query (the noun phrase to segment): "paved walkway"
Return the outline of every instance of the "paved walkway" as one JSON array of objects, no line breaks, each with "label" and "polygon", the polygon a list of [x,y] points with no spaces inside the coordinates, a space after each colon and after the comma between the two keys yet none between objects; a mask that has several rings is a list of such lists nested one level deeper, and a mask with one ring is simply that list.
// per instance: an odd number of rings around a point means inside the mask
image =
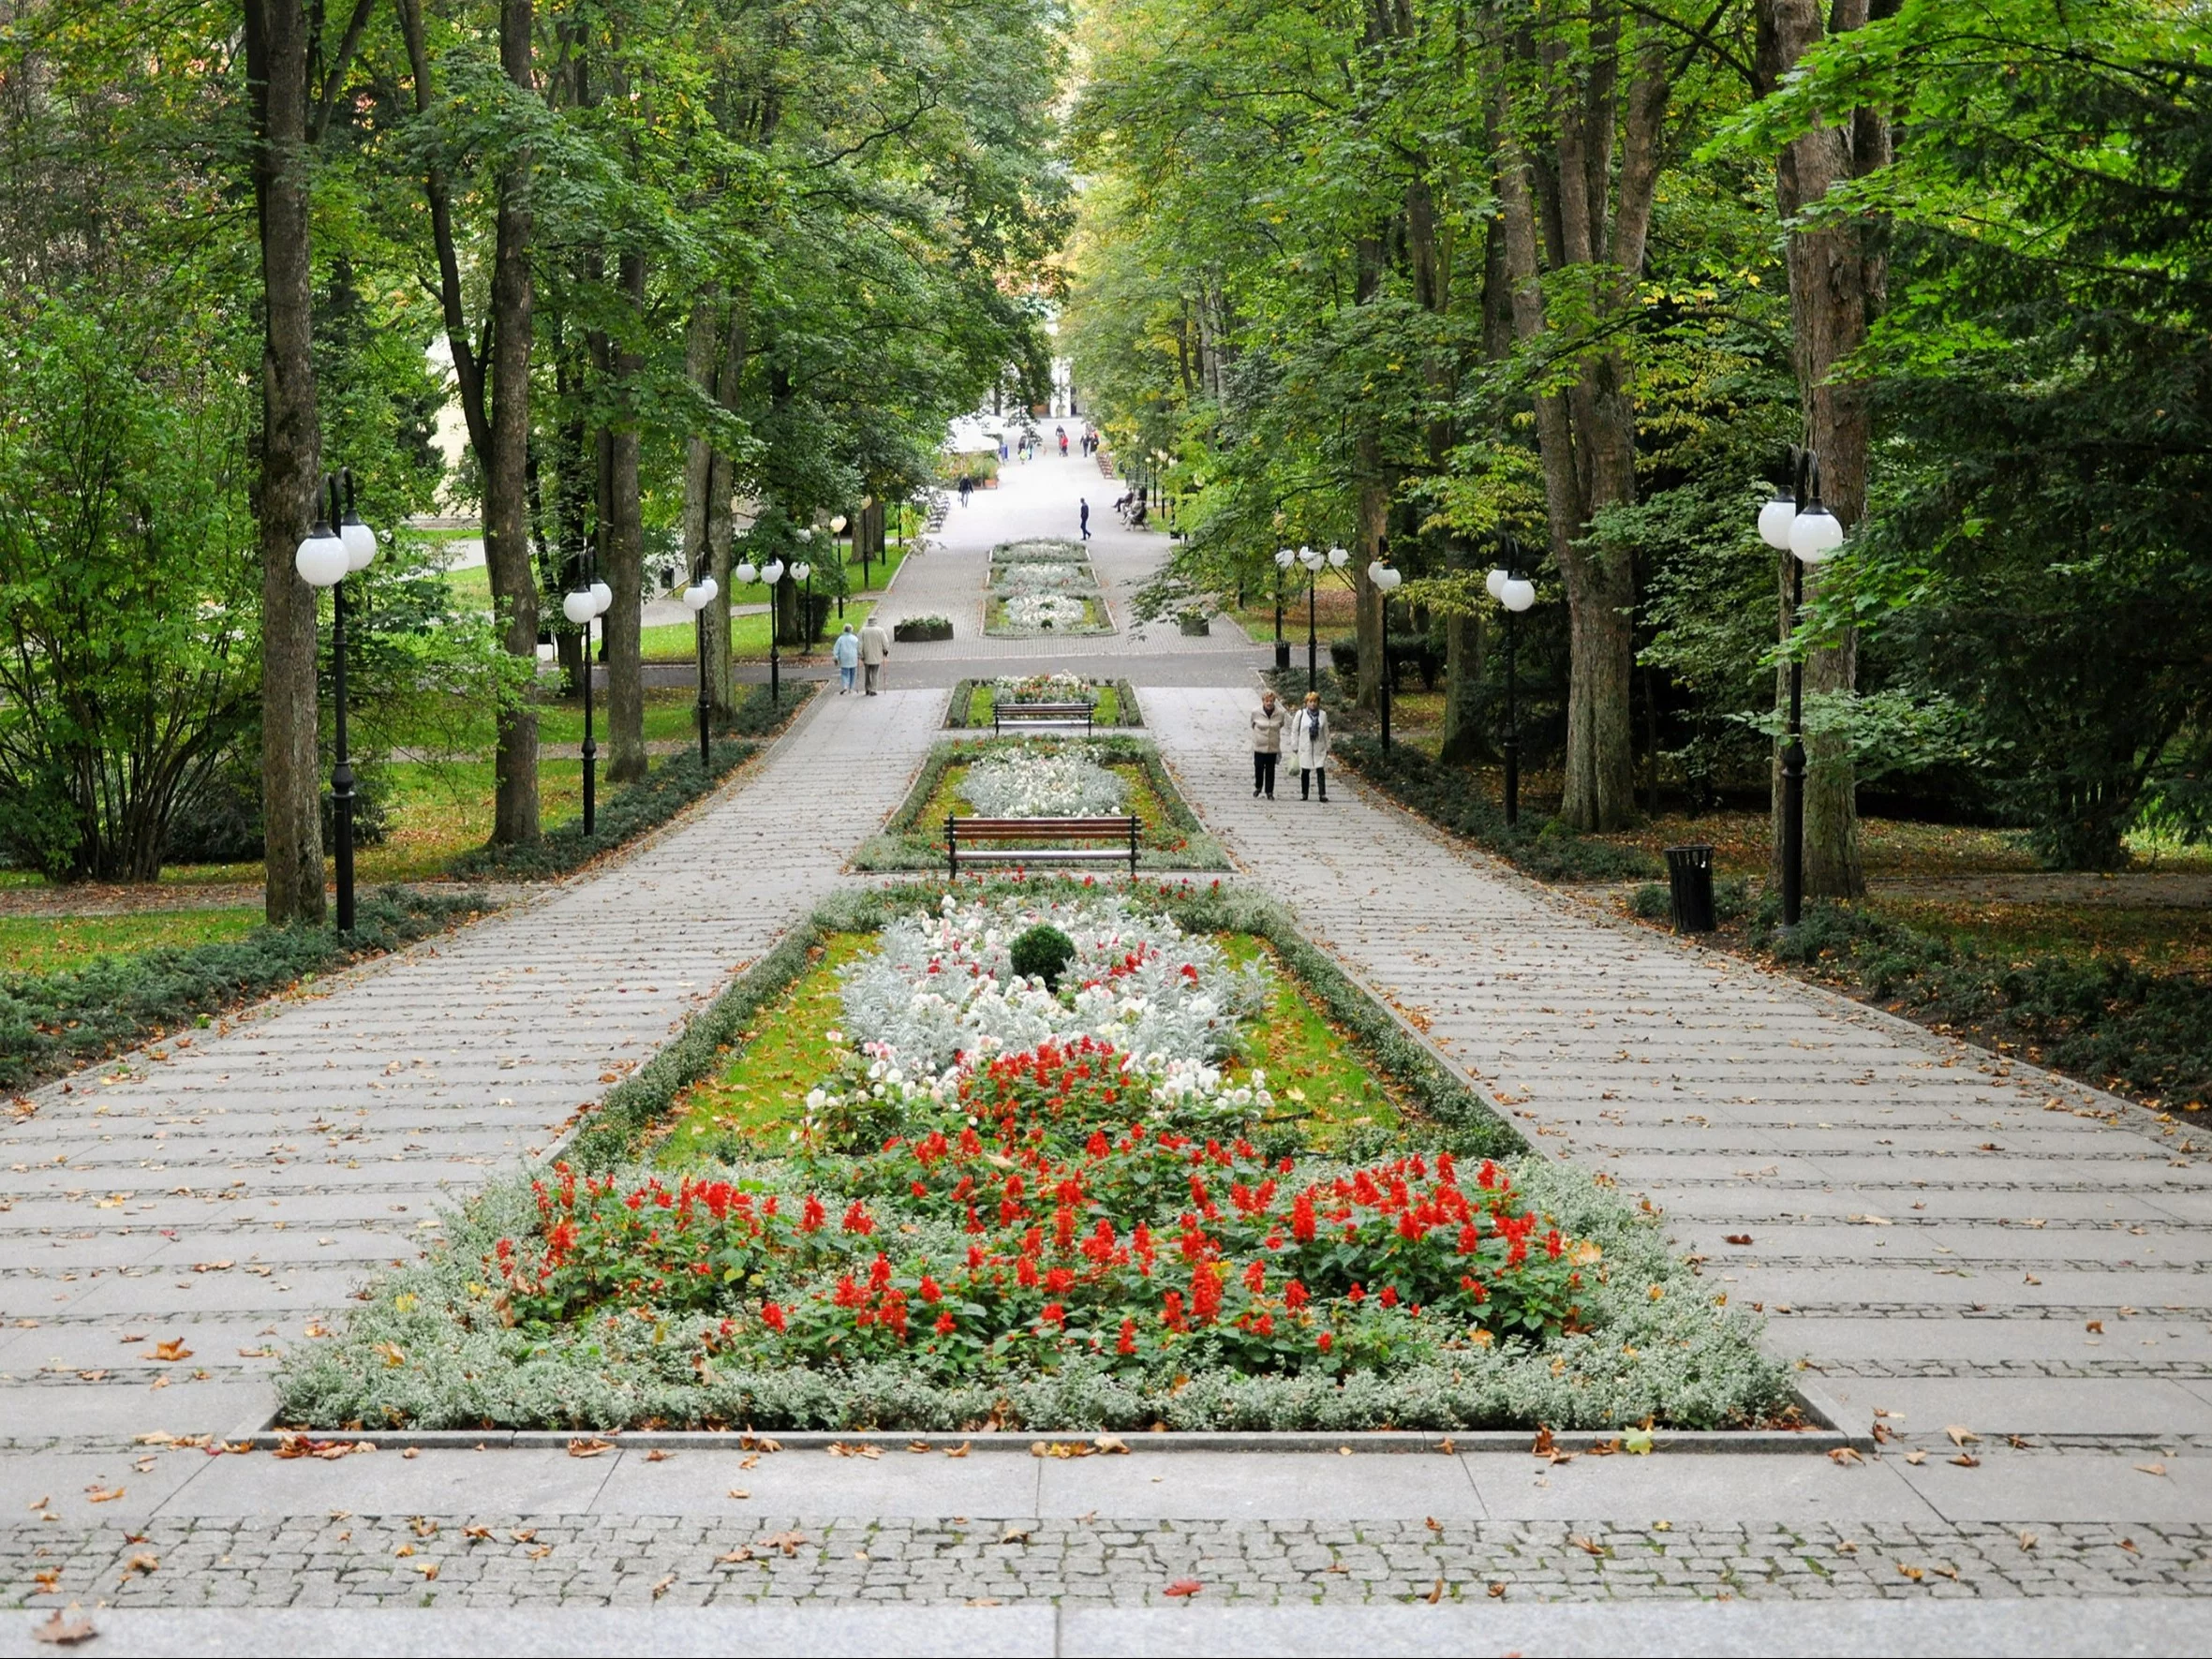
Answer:
[{"label": "paved walkway", "polygon": [[[1338,780],[1329,805],[1251,801],[1240,693],[1161,689],[1147,697],[1148,717],[1195,807],[1246,868],[1516,1115],[1536,1145],[1602,1169],[1667,1209],[1675,1239],[1734,1300],[1766,1311],[1776,1349],[1811,1358],[1807,1385],[1854,1432],[1881,1429],[1933,1453],[1908,1478],[1933,1493],[2022,1480],[2021,1496],[2045,1487],[2050,1465],[1984,1452],[1980,1470],[1953,1468],[1946,1426],[1963,1425],[2008,1453],[2007,1437],[2132,1447],[2129,1455],[2067,1463],[2064,1478],[2160,1513],[2186,1488],[2190,1514],[2212,1514],[2212,1459],[2167,1458],[2160,1474],[2139,1474],[2140,1449],[2212,1447],[2212,1313],[2203,1225],[2212,1215],[2212,1171],[2182,1132],[2122,1103],[1789,980],[1626,924],[1612,926]],[[2087,1503],[2087,1487],[2049,1496]]]},{"label": "paved walkway", "polygon": [[[435,1229],[438,1207],[553,1136],[570,1115],[639,1064],[838,877],[843,859],[898,801],[943,714],[942,693],[919,691],[873,700],[824,696],[759,765],[631,858],[509,912],[152,1051],[151,1060],[52,1086],[30,1097],[36,1111],[0,1130],[0,1445],[41,1452],[0,1460],[0,1499],[16,1511],[51,1486],[59,1514],[100,1518],[75,1471],[148,1429],[182,1435],[231,1432],[271,1408],[264,1374],[277,1350],[344,1302],[363,1275]],[[148,1499],[185,1472],[171,1463],[134,1485]]]}]

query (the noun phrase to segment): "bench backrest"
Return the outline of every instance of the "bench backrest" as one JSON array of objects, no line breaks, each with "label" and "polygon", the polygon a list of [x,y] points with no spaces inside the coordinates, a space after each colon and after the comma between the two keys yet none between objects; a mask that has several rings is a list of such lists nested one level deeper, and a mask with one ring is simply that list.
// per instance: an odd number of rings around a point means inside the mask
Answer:
[{"label": "bench backrest", "polygon": [[1011,703],[994,705],[994,715],[1002,719],[1021,717],[1063,718],[1089,718],[1093,712],[1095,704],[1089,703]]},{"label": "bench backrest", "polygon": [[958,840],[1124,839],[1136,831],[1140,820],[1129,815],[1099,817],[1049,818],[991,818],[950,816],[947,821],[947,837]]}]

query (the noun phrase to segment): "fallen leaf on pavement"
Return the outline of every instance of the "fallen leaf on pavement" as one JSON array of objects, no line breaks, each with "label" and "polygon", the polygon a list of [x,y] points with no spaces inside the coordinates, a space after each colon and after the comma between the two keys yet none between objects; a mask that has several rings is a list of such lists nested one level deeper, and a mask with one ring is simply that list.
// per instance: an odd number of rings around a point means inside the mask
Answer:
[{"label": "fallen leaf on pavement", "polygon": [[662,1448],[655,1448],[647,1452],[645,1461],[655,1463],[671,1459],[672,1454]]},{"label": "fallen leaf on pavement", "polygon": [[157,1570],[159,1563],[157,1556],[144,1553],[131,1555],[125,1564],[124,1573],[126,1578],[134,1573],[150,1574]]},{"label": "fallen leaf on pavement", "polygon": [[1739,1246],[1747,1246],[1753,1243],[1753,1236],[1746,1234],[1733,1234],[1725,1236],[1725,1242],[1730,1245]]},{"label": "fallen leaf on pavement", "polygon": [[1507,1586],[1502,1582],[1492,1582],[1488,1585],[1487,1593],[1492,1599],[1502,1599],[1506,1596]]},{"label": "fallen leaf on pavement", "polygon": [[1446,1580],[1441,1576],[1435,1579],[1433,1587],[1425,1599],[1429,1605],[1438,1605],[1443,1598],[1446,1588]]},{"label": "fallen leaf on pavement", "polygon": [[597,1457],[614,1449],[613,1444],[602,1439],[593,1438],[576,1438],[570,1441],[567,1447],[568,1455],[572,1458],[585,1459]]},{"label": "fallen leaf on pavement", "polygon": [[718,1563],[734,1564],[750,1562],[755,1559],[752,1549],[749,1547],[740,1546],[716,1558]]},{"label": "fallen leaf on pavement", "polygon": [[971,1443],[963,1443],[958,1446],[947,1448],[944,1454],[948,1459],[963,1459],[969,1457],[971,1450]]},{"label": "fallen leaf on pavement", "polygon": [[91,1639],[97,1634],[95,1626],[73,1605],[67,1613],[57,1610],[47,1620],[32,1627],[31,1635],[35,1641],[53,1645],[71,1645]]},{"label": "fallen leaf on pavement", "polygon": [[102,1503],[118,1500],[126,1494],[126,1488],[120,1487],[104,1489],[94,1487],[88,1489],[88,1502],[95,1503]]},{"label": "fallen leaf on pavement", "polygon": [[2040,1541],[2036,1533],[2023,1530],[2017,1535],[2019,1548],[2024,1550],[2033,1549]]},{"label": "fallen leaf on pavement", "polygon": [[2164,1476],[2167,1473],[2166,1465],[2162,1462],[2150,1463],[2134,1465],[2134,1468],[2140,1472],[2158,1476]]},{"label": "fallen leaf on pavement", "polygon": [[1864,1460],[1856,1450],[1848,1446],[1831,1448],[1827,1454],[1831,1460],[1839,1465],[1861,1464]]},{"label": "fallen leaf on pavement", "polygon": [[804,1533],[795,1530],[779,1533],[769,1536],[762,1541],[765,1546],[778,1548],[786,1557],[795,1557],[797,1548],[808,1541]]},{"label": "fallen leaf on pavement", "polygon": [[1946,1425],[1945,1432],[1954,1444],[1962,1447],[1971,1442],[1979,1442],[1980,1436],[1962,1425]]},{"label": "fallen leaf on pavement", "polygon": [[1130,1449],[1126,1442],[1118,1437],[1110,1435],[1103,1435],[1095,1438],[1091,1444],[1097,1452],[1106,1455],[1127,1455]]},{"label": "fallen leaf on pavement", "polygon": [[1014,1527],[1008,1527],[1000,1540],[1001,1544],[1017,1543],[1027,1544],[1031,1538],[1032,1529]]},{"label": "fallen leaf on pavement", "polygon": [[1924,1570],[1918,1566],[1899,1563],[1898,1568],[1899,1573],[1915,1583],[1922,1582],[1924,1578]]},{"label": "fallen leaf on pavement", "polygon": [[1177,1580],[1165,1587],[1164,1594],[1170,1597],[1192,1597],[1201,1592],[1204,1588],[1203,1581],[1186,1578]]},{"label": "fallen leaf on pavement", "polygon": [[651,1593],[654,1600],[660,1599],[676,1582],[676,1575],[672,1573],[663,1577],[653,1585]]},{"label": "fallen leaf on pavement", "polygon": [[157,1343],[155,1350],[155,1358],[166,1362],[176,1362],[191,1357],[193,1351],[186,1347],[182,1339],[170,1339]]},{"label": "fallen leaf on pavement", "polygon": [[1568,1541],[1574,1547],[1593,1557],[1603,1557],[1606,1552],[1604,1547],[1588,1537],[1581,1535],[1571,1535]]},{"label": "fallen leaf on pavement", "polygon": [[750,1498],[750,1491],[744,1489],[733,1488],[729,1489],[728,1496],[733,1499],[746,1500]]},{"label": "fallen leaf on pavement", "polygon": [[1963,1452],[1948,1460],[1953,1465],[1967,1468],[1979,1467],[1982,1461],[1971,1454]]},{"label": "fallen leaf on pavement", "polygon": [[1922,1450],[1908,1451],[1904,1459],[1909,1465],[1918,1466],[1923,1464],[1927,1454]]}]

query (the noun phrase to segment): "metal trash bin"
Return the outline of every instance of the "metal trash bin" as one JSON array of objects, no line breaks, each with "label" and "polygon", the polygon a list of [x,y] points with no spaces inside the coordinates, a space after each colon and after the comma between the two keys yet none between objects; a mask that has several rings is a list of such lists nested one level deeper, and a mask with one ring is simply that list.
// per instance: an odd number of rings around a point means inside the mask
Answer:
[{"label": "metal trash bin", "polygon": [[1666,848],[1665,852],[1670,875],[1671,921],[1676,933],[1713,932],[1716,926],[1713,872],[1714,847],[1698,844]]}]

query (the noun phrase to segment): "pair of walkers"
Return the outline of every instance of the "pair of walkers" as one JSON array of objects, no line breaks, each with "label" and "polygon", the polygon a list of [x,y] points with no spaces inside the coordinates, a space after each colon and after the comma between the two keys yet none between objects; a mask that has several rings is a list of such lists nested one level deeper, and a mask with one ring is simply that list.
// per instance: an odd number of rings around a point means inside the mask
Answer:
[{"label": "pair of walkers", "polygon": [[1287,712],[1271,689],[1263,693],[1261,704],[1250,717],[1254,754],[1254,796],[1273,800],[1277,769],[1286,734],[1290,741],[1292,758],[1299,774],[1300,800],[1309,799],[1317,785],[1319,801],[1327,803],[1326,766],[1329,746],[1329,726],[1317,693],[1309,691],[1301,707]]},{"label": "pair of walkers", "polygon": [[840,696],[854,691],[856,670],[865,668],[865,695],[877,696],[879,676],[891,653],[889,634],[872,619],[856,634],[849,622],[832,646],[832,656],[841,676]]}]

